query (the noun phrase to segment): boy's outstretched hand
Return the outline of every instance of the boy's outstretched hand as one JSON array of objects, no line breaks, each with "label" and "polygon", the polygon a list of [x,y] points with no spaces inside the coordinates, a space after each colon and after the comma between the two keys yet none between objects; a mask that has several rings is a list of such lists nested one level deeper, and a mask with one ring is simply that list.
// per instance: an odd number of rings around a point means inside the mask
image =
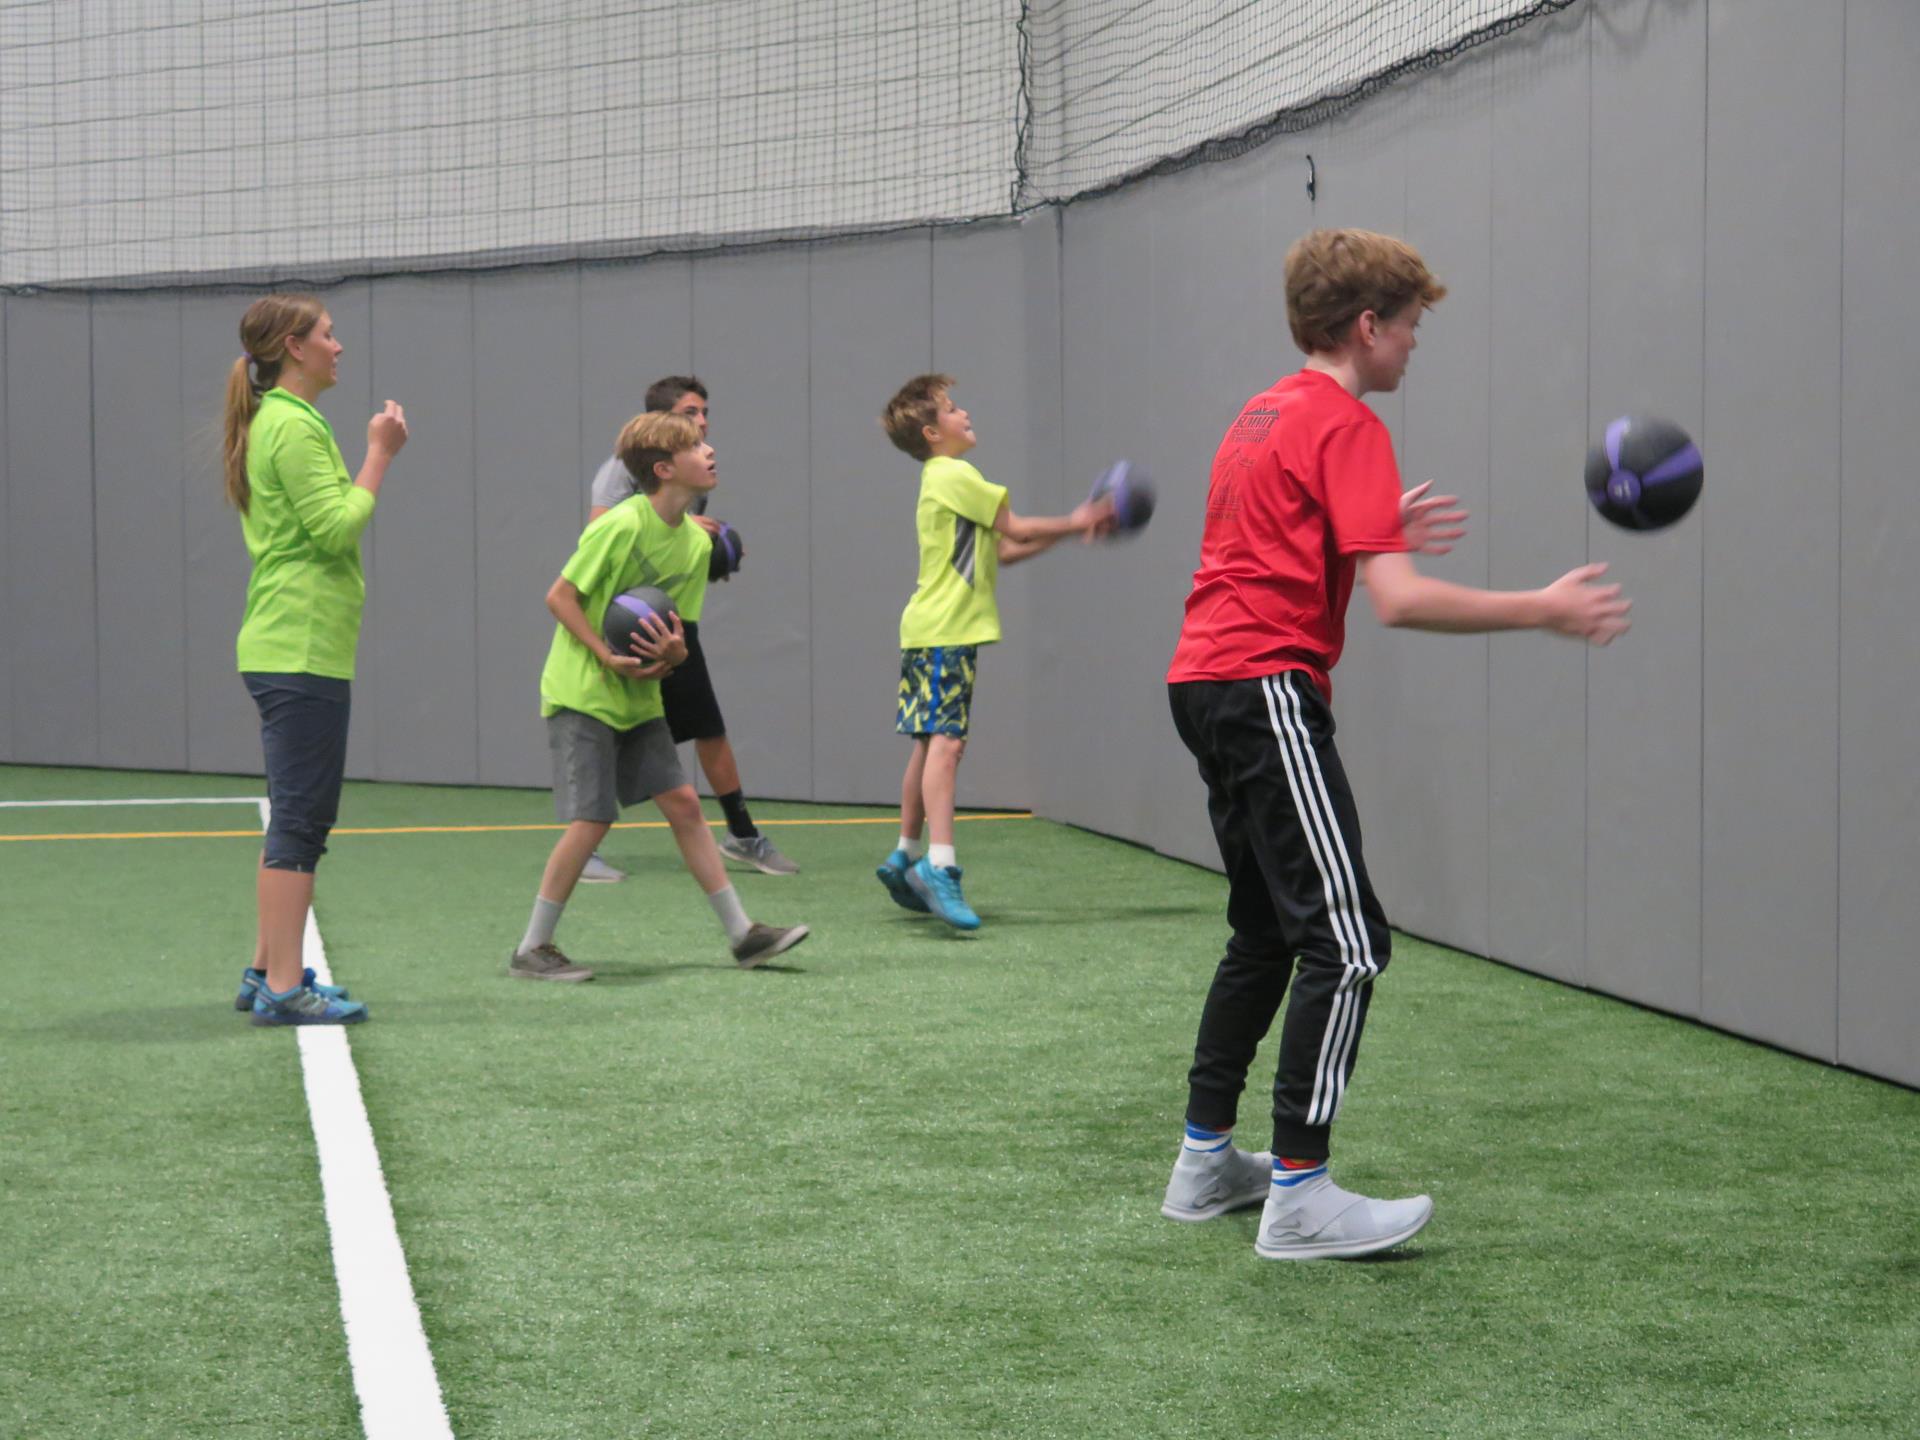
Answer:
[{"label": "boy's outstretched hand", "polygon": [[1082,534],[1083,540],[1090,541],[1103,538],[1113,533],[1118,524],[1112,494],[1103,494],[1099,499],[1085,502],[1075,508],[1069,517]]},{"label": "boy's outstretched hand", "polygon": [[1628,630],[1631,602],[1622,596],[1620,584],[1601,584],[1608,567],[1603,563],[1590,563],[1573,569],[1541,592],[1549,606],[1546,627],[1564,636],[1583,640],[1595,646],[1604,646]]},{"label": "boy's outstretched hand", "polygon": [[1464,522],[1469,518],[1466,510],[1446,508],[1459,505],[1458,497],[1453,495],[1427,496],[1433,482],[1429,480],[1403,493],[1400,504],[1400,515],[1403,533],[1411,551],[1422,554],[1443,555],[1451,552],[1452,542],[1465,536]]}]

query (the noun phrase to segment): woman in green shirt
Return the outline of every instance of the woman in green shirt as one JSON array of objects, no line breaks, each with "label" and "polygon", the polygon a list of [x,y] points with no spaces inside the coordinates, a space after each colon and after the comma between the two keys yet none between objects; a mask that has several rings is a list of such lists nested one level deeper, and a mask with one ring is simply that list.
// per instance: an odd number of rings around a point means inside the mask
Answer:
[{"label": "woman in green shirt", "polygon": [[254,964],[245,972],[235,1008],[251,1010],[255,1025],[346,1024],[366,1019],[367,1007],[336,987],[319,984],[301,956],[317,863],[335,818],[346,758],[351,682],[365,590],[358,547],[389,464],[409,437],[403,411],[391,399],[369,423],[366,461],[351,480],[329,424],[316,407],[318,396],[336,383],[341,346],[324,306],[314,296],[280,294],[256,300],[240,323],[243,352],[231,368],[226,391],[223,458],[227,498],[238,512],[253,565],[237,648],[238,669],[259,710],[271,813],[257,881],[259,928]]}]

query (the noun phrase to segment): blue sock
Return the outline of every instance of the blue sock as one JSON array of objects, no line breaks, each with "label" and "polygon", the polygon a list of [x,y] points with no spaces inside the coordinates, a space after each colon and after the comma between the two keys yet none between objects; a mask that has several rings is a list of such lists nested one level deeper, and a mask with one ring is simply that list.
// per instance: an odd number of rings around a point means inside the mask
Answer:
[{"label": "blue sock", "polygon": [[1323,1176],[1327,1173],[1327,1166],[1324,1161],[1312,1168],[1304,1169],[1289,1168],[1281,1157],[1276,1155],[1272,1163],[1272,1185],[1284,1188],[1296,1186],[1308,1180]]},{"label": "blue sock", "polygon": [[1200,1155],[1223,1155],[1229,1150],[1231,1143],[1231,1129],[1220,1131],[1211,1130],[1188,1121],[1185,1125],[1183,1152]]}]

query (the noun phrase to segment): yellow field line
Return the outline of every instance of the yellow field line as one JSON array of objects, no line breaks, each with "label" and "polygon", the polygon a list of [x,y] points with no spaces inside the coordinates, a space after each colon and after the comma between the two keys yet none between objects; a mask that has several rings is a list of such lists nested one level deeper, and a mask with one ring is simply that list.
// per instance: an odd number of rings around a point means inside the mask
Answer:
[{"label": "yellow field line", "polygon": [[[90,832],[13,835],[0,835],[0,842],[95,840],[144,840],[222,838],[263,838],[258,828],[249,830],[193,830],[150,832]],[[557,831],[566,828],[556,823],[530,824],[373,827],[338,827],[331,831],[332,836],[423,834],[458,834]],[[755,822],[759,827],[854,826],[898,825],[897,816],[845,817],[811,820],[781,819],[760,819]],[[1034,818],[1026,811],[956,815],[956,822],[1026,820]],[[666,821],[615,822],[613,830],[653,830],[669,828]],[[725,820],[708,820],[709,826],[724,826]]]}]

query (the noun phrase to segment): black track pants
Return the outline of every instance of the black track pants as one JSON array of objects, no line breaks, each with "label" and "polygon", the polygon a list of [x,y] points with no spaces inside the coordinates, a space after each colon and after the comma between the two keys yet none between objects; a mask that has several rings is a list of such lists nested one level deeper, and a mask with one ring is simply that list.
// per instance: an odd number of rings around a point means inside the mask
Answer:
[{"label": "black track pants", "polygon": [[1273,1100],[1274,1153],[1301,1159],[1322,1159],[1354,1064],[1375,978],[1389,961],[1390,937],[1362,858],[1358,819],[1343,767],[1334,747],[1332,713],[1307,674],[1290,671],[1257,679],[1181,682],[1169,686],[1174,720],[1208,787],[1210,816],[1230,886],[1228,917],[1232,933],[1203,1008],[1190,1078],[1189,1121],[1217,1130],[1232,1127],[1249,1065],[1278,1012],[1299,961],[1283,1026]]}]

